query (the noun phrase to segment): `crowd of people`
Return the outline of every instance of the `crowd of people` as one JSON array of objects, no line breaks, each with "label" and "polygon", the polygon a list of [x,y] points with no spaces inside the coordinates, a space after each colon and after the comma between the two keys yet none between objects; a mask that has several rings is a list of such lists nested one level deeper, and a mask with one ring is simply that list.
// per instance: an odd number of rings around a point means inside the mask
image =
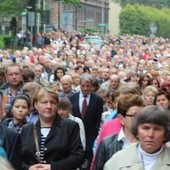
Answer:
[{"label": "crowd of people", "polygon": [[38,39],[44,41],[37,41],[36,45],[30,49],[24,46],[22,50],[13,51],[10,49],[0,50],[0,122],[0,148],[4,150],[2,158],[8,160],[12,167],[17,170],[88,170],[133,169],[156,170],[163,166],[165,170],[169,168],[168,158],[170,154],[169,146],[170,130],[170,40],[160,37],[128,36],[130,35],[118,36],[105,35],[103,43],[100,49],[92,43],[86,41],[85,35],[74,31],[70,33],[59,31],[55,32],[38,34]]}]

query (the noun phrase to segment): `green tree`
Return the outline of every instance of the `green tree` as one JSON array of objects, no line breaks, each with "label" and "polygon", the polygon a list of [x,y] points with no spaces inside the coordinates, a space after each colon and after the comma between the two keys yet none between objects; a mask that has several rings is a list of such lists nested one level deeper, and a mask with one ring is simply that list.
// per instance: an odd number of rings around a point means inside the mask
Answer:
[{"label": "green tree", "polygon": [[[19,15],[23,12],[23,10],[27,5],[27,1],[29,0],[0,0],[0,14],[1,16],[8,15],[18,16]],[[55,0],[58,1],[65,3],[70,4],[74,6],[79,6],[80,4],[80,0]]]},{"label": "green tree", "polygon": [[1,16],[8,15],[8,16],[11,15],[15,16],[19,16],[25,7],[26,5],[26,0],[0,0],[0,14]]},{"label": "green tree", "polygon": [[142,4],[148,6],[150,6],[158,8],[166,7],[170,8],[170,0],[113,0],[113,2],[121,3],[119,4],[123,7],[127,5],[127,4],[131,4],[134,5],[135,3],[138,4]]},{"label": "green tree", "polygon": [[80,6],[80,2],[81,4],[80,0],[55,0],[57,1],[64,2],[62,3],[70,4],[74,6]]}]

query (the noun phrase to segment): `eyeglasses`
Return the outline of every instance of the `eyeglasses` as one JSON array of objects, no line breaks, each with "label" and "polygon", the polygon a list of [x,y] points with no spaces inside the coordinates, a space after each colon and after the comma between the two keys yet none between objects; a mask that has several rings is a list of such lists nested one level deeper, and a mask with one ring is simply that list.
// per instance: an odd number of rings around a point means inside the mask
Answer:
[{"label": "eyeglasses", "polygon": [[126,114],[125,116],[131,117],[132,121],[134,119],[136,115],[130,115]]}]

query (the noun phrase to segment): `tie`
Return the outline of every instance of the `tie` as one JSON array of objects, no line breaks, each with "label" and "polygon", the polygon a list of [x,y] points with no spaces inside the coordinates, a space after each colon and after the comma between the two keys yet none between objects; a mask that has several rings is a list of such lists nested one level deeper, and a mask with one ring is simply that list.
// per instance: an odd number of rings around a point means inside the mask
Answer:
[{"label": "tie", "polygon": [[84,96],[84,99],[82,105],[82,116],[81,114],[82,118],[84,118],[87,108],[87,104],[86,97],[88,96]]}]

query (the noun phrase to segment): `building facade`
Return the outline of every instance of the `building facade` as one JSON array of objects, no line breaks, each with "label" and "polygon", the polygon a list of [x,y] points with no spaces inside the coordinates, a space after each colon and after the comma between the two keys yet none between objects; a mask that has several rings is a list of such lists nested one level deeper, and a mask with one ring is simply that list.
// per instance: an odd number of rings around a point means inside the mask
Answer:
[{"label": "building facade", "polygon": [[45,8],[50,10],[50,20],[48,24],[50,24],[53,28],[60,29],[64,29],[68,31],[70,31],[75,30],[80,31],[84,28],[102,28],[107,29],[108,25],[109,5],[109,0],[81,0],[81,4],[80,7],[75,7],[71,5],[65,4],[64,5],[61,1],[51,0],[43,0],[49,2],[45,4],[49,6]]}]

